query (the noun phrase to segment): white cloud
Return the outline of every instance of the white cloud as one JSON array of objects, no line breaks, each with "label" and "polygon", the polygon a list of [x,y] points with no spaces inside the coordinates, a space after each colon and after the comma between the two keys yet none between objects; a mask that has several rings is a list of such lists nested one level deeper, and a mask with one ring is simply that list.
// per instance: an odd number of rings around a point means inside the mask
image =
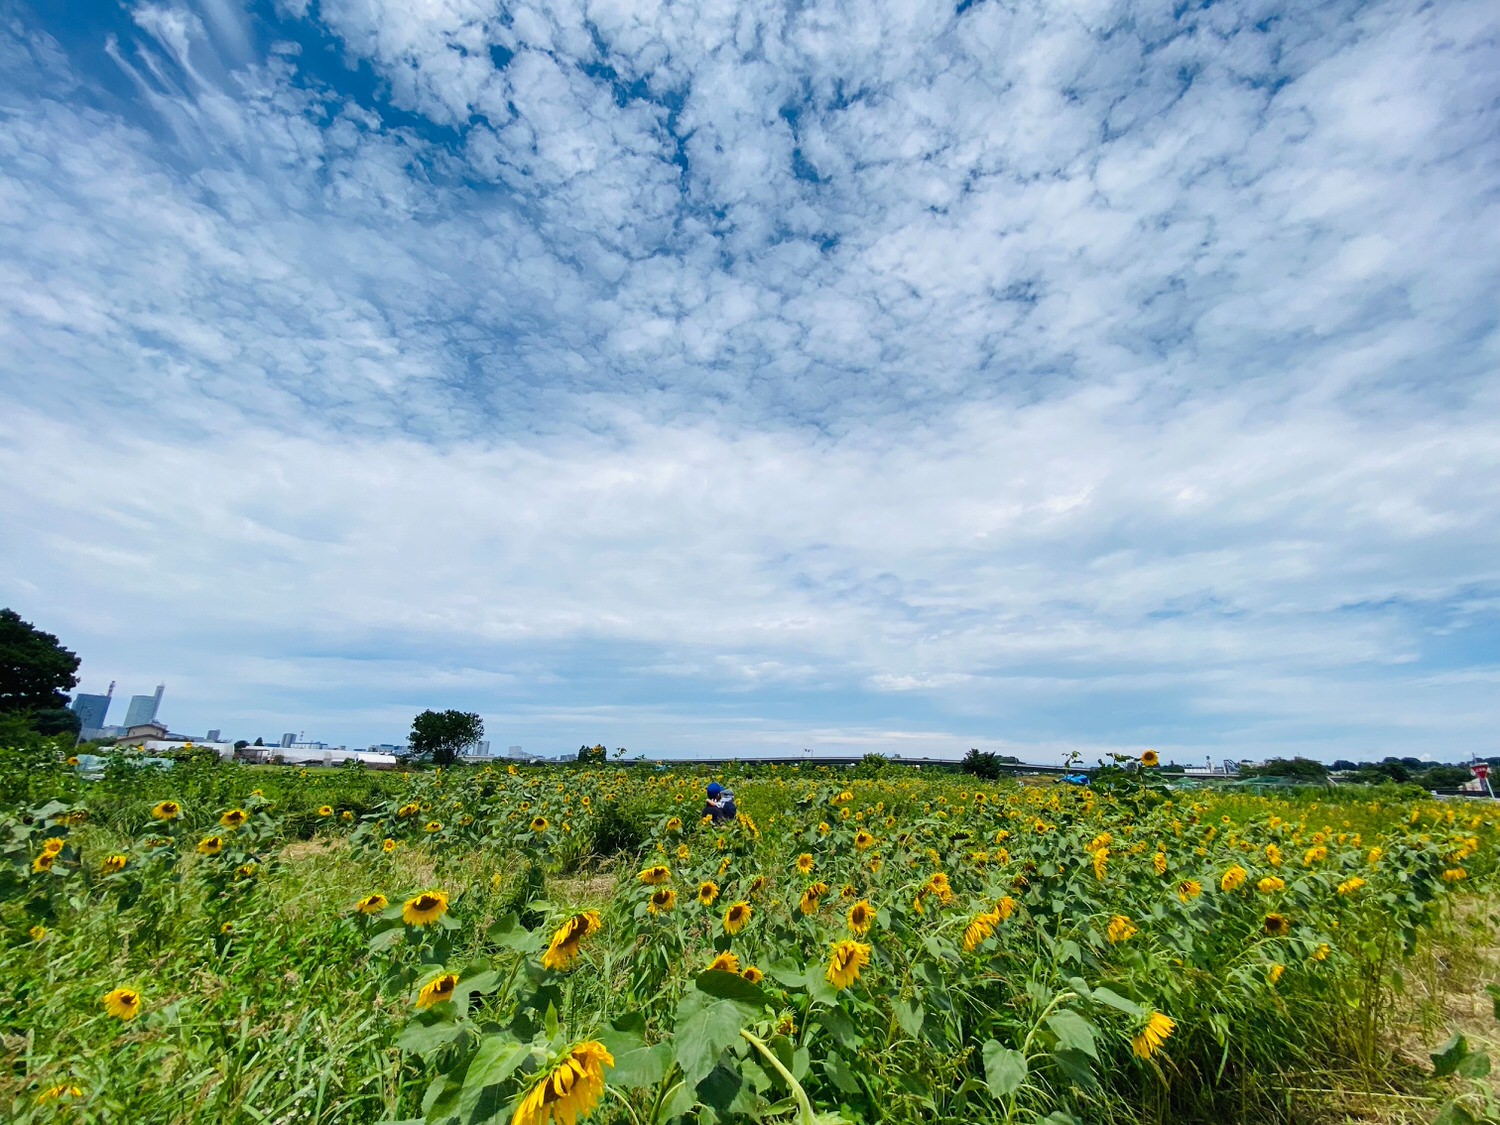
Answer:
[{"label": "white cloud", "polygon": [[[754,739],[858,728],[870,746],[904,728],[1033,745],[1313,746],[1408,745],[1435,731],[1457,750],[1482,749],[1496,712],[1467,670],[1497,643],[1500,395],[1492,301],[1497,278],[1494,11],[1468,2],[1278,17],[1273,6],[1184,13],[1149,4],[1032,9],[746,4],[418,5],[329,0],[265,28],[221,0],[202,7],[137,6],[106,49],[36,25],[6,32],[0,170],[0,464],[5,478],[2,596],[76,631],[89,663],[180,682],[185,707],[249,714],[236,685],[357,736],[431,693],[504,701],[507,715],[638,714],[642,737],[685,746],[705,713]],[[316,31],[388,83],[388,102],[326,64]]]}]

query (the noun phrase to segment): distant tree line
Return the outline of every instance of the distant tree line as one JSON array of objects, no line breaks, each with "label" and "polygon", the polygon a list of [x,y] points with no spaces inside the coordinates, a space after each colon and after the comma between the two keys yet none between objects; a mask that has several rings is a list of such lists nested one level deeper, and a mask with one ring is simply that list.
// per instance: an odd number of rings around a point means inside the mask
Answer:
[{"label": "distant tree line", "polygon": [[[1314,783],[1327,781],[1330,772],[1339,774],[1342,783],[1382,784],[1387,783],[1412,784],[1428,789],[1455,788],[1470,780],[1472,773],[1467,765],[1433,763],[1413,757],[1389,756],[1377,762],[1358,762],[1346,759],[1336,760],[1330,765],[1303,757],[1272,759],[1258,766],[1242,766],[1240,776],[1246,778],[1262,777],[1298,780]],[[1488,758],[1492,766],[1500,765],[1500,758]]]}]

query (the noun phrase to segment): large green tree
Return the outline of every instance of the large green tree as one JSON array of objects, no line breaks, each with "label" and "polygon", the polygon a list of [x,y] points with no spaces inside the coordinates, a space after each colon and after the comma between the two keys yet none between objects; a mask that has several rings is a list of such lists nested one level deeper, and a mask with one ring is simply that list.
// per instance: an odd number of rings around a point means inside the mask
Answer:
[{"label": "large green tree", "polygon": [[408,740],[411,758],[429,761],[438,766],[448,766],[457,761],[460,754],[480,741],[484,733],[484,726],[479,714],[451,710],[440,711],[427,710],[415,716]]},{"label": "large green tree", "polygon": [[65,707],[68,702],[67,694],[77,683],[78,656],[63,646],[56,636],[38,629],[13,610],[0,608],[0,712],[39,712]]}]

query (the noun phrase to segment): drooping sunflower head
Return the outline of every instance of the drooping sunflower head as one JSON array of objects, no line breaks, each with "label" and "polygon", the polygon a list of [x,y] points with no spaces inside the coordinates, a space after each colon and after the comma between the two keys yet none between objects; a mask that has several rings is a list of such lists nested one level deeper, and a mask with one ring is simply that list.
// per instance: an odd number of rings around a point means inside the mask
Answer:
[{"label": "drooping sunflower head", "polygon": [[974,917],[966,927],[962,936],[962,943],[966,952],[972,952],[984,941],[993,934],[996,926],[1001,921],[997,911],[991,911],[982,913]]},{"label": "drooping sunflower head", "polygon": [[181,806],[177,801],[165,800],[156,804],[151,810],[151,814],[156,820],[167,821],[177,819],[181,814]]},{"label": "drooping sunflower head", "polygon": [[555,932],[543,959],[544,968],[564,970],[572,966],[578,955],[584,939],[603,927],[598,913],[594,911],[585,911],[572,916]]},{"label": "drooping sunflower head", "polygon": [[860,900],[851,906],[847,914],[847,922],[850,930],[854,933],[861,936],[868,932],[875,919],[875,912],[868,900]]},{"label": "drooping sunflower head", "polygon": [[427,1009],[439,1003],[452,999],[460,978],[457,973],[443,973],[422,987],[415,1004],[418,1009]]},{"label": "drooping sunflower head", "polygon": [[638,878],[642,884],[653,886],[659,886],[667,882],[671,877],[671,870],[665,865],[657,864],[640,871]]},{"label": "drooping sunflower head", "polygon": [[258,865],[252,862],[243,864],[237,867],[234,874],[234,878],[238,881],[255,877],[258,872]]},{"label": "drooping sunflower head", "polygon": [[448,910],[449,901],[446,893],[441,890],[429,890],[421,893],[406,901],[402,912],[403,921],[410,925],[423,926],[437,922]]},{"label": "drooping sunflower head", "polygon": [[424,825],[424,831],[429,834],[435,834],[441,832],[443,827],[442,823],[436,820],[431,820]]},{"label": "drooping sunflower head", "polygon": [[511,1119],[510,1125],[573,1125],[592,1111],[602,1097],[604,1086],[603,1067],[614,1067],[613,1055],[598,1041],[588,1041],[573,1047],[565,1057],[543,1075],[525,1094]]},{"label": "drooping sunflower head", "polygon": [[1220,881],[1221,890],[1225,892],[1233,892],[1245,883],[1249,873],[1243,866],[1235,865],[1225,871]]},{"label": "drooping sunflower head", "polygon": [[1273,936],[1283,936],[1289,933],[1291,929],[1291,922],[1285,915],[1275,912],[1266,914],[1264,920],[1264,929],[1267,934]]},{"label": "drooping sunflower head", "polygon": [[1120,915],[1115,915],[1111,919],[1106,931],[1108,939],[1111,943],[1119,943],[1129,939],[1139,932],[1137,927],[1126,916]]},{"label": "drooping sunflower head", "polygon": [[1259,893],[1266,894],[1276,893],[1285,889],[1285,881],[1276,876],[1265,876],[1257,882],[1256,888]]},{"label": "drooping sunflower head", "polygon": [[1285,971],[1285,965],[1278,963],[1271,965],[1267,972],[1267,978],[1269,983],[1274,986],[1278,983]]},{"label": "drooping sunflower head", "polygon": [[673,816],[666,823],[666,831],[670,833],[681,833],[683,826],[681,817]]},{"label": "drooping sunflower head", "polygon": [[699,903],[704,906],[711,906],[717,899],[720,893],[718,885],[709,879],[700,884],[697,895]]},{"label": "drooping sunflower head", "polygon": [[381,913],[389,906],[389,901],[384,895],[377,892],[368,895],[362,898],[356,903],[355,908],[359,913],[372,916]]},{"label": "drooping sunflower head", "polygon": [[243,809],[233,808],[222,813],[219,820],[221,826],[234,830],[242,826],[248,819],[248,815]]},{"label": "drooping sunflower head", "polygon": [[1137,1032],[1132,1040],[1133,1052],[1139,1058],[1148,1059],[1158,1052],[1175,1029],[1175,1020],[1159,1012],[1152,1011],[1141,1028]]},{"label": "drooping sunflower head", "polygon": [[1177,887],[1177,895],[1182,903],[1187,904],[1202,893],[1202,886],[1199,881],[1192,879],[1180,881]]},{"label": "drooping sunflower head", "polygon": [[408,818],[416,815],[420,810],[420,806],[415,802],[410,802],[400,807],[397,812],[398,818]]},{"label": "drooping sunflower head", "polygon": [[127,988],[117,988],[105,994],[101,1001],[103,1007],[108,1015],[127,1022],[139,1015],[142,1005],[140,992]]},{"label": "drooping sunflower head", "polygon": [[849,940],[841,940],[833,943],[826,972],[826,979],[837,991],[847,988],[857,980],[862,969],[870,963],[870,945]]},{"label": "drooping sunflower head", "polygon": [[219,855],[223,848],[223,841],[222,837],[215,835],[201,839],[196,846],[196,851],[200,854],[211,856]]},{"label": "drooping sunflower head", "polygon": [[716,955],[707,967],[707,971],[719,971],[737,974],[740,972],[740,965],[737,955],[731,951],[726,950]]},{"label": "drooping sunflower head", "polygon": [[767,876],[761,874],[756,876],[751,882],[748,889],[748,894],[753,897],[761,893],[767,885],[768,881]]},{"label": "drooping sunflower head", "polygon": [[745,901],[739,901],[730,906],[725,913],[723,921],[726,933],[733,935],[737,934],[746,927],[752,916],[753,910],[749,902]]}]

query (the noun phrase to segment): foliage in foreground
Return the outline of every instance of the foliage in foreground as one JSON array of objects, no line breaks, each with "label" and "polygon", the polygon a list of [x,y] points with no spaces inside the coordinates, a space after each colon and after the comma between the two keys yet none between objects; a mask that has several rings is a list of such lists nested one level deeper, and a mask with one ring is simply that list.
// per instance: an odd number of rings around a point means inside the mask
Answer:
[{"label": "foliage in foreground", "polygon": [[1296,1117],[1287,1077],[1311,1066],[1376,1062],[1398,972],[1457,901],[1492,883],[1495,819],[1479,805],[1171,795],[1146,772],[1121,774],[1107,793],[892,776],[846,783],[826,770],[789,771],[735,784],[745,816],[725,828],[698,822],[702,783],[689,776],[603,768],[376,775],[190,763],[166,773],[115,764],[99,782],[82,783],[57,760],[27,778],[24,804],[0,813],[0,975],[16,1002],[4,1029],[0,1105],[14,1121],[544,1121],[591,1113],[596,1121],[1019,1121],[1265,1120]]}]

